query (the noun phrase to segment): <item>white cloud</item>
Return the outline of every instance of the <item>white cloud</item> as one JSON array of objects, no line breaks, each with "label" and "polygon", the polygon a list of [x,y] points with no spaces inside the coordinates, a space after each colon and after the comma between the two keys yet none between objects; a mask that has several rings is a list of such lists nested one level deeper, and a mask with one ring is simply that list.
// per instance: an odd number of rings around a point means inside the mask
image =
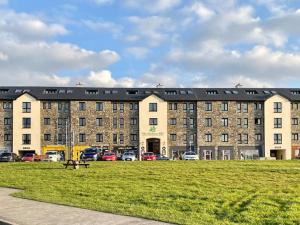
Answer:
[{"label": "white cloud", "polygon": [[4,61],[8,60],[8,57],[5,53],[1,52],[0,53],[0,60]]},{"label": "white cloud", "polygon": [[139,59],[142,59],[146,57],[149,51],[149,49],[144,47],[129,47],[131,48],[127,48],[126,51],[128,53]]},{"label": "white cloud", "polygon": [[135,8],[140,10],[141,9],[146,10],[152,13],[160,12],[164,11],[169,10],[181,4],[181,0],[150,0],[152,1],[146,0],[123,0],[123,3],[128,7]]},{"label": "white cloud", "polygon": [[200,18],[203,20],[207,20],[211,18],[211,17],[215,15],[215,12],[207,7],[203,4],[200,2],[195,2],[184,10],[189,13],[194,13]]}]

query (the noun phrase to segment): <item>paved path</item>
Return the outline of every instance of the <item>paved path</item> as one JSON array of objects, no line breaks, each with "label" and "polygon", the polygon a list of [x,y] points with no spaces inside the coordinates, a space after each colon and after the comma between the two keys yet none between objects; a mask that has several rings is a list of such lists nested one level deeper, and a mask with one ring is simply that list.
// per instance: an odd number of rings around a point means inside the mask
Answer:
[{"label": "paved path", "polygon": [[0,188],[0,222],[8,222],[14,225],[88,225],[158,225],[168,225],[165,223],[126,216],[122,216],[77,208],[52,204],[17,198],[10,196],[11,193],[18,192],[14,189]]}]

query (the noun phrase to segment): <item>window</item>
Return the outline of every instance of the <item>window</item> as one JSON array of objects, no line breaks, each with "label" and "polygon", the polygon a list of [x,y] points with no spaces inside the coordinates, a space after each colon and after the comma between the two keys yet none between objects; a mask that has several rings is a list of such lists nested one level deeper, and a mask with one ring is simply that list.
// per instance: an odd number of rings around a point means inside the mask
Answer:
[{"label": "window", "polygon": [[22,144],[25,145],[30,145],[31,143],[31,134],[23,134],[22,137]]},{"label": "window", "polygon": [[292,118],[292,125],[298,125],[298,118]]},{"label": "window", "polygon": [[221,105],[221,111],[228,111],[228,102],[222,102]]},{"label": "window", "polygon": [[58,126],[66,125],[64,124],[66,123],[64,118],[58,118]]},{"label": "window", "polygon": [[212,134],[208,133],[210,134],[205,134],[205,142],[212,142]]},{"label": "window", "polygon": [[274,118],[274,128],[282,128],[282,118]]},{"label": "window", "polygon": [[262,119],[260,118],[255,118],[255,125],[261,125],[262,123]]},{"label": "window", "polygon": [[194,128],[195,126],[195,122],[194,118],[190,118],[189,120],[190,124],[190,128]]},{"label": "window", "polygon": [[165,91],[165,94],[168,95],[177,95],[177,91],[175,90],[171,90],[169,91]]},{"label": "window", "polygon": [[51,134],[44,134],[44,141],[51,141]]},{"label": "window", "polygon": [[172,141],[176,141],[176,134],[170,134],[170,140]]},{"label": "window", "polygon": [[23,113],[30,113],[31,111],[31,103],[29,102],[23,102],[22,105]]},{"label": "window", "polygon": [[243,142],[244,144],[248,144],[248,134],[243,134]]},{"label": "window", "polygon": [[158,123],[158,122],[157,118],[150,118],[149,121],[149,125],[157,125]]},{"label": "window", "polygon": [[183,118],[183,127],[186,128],[187,126],[187,118]]},{"label": "window", "polygon": [[50,118],[44,118],[44,125],[50,125]]},{"label": "window", "polygon": [[171,126],[172,125],[176,125],[177,123],[177,122],[176,118],[170,118],[169,122]]},{"label": "window", "polygon": [[254,106],[255,110],[262,110],[262,103],[254,103]]},{"label": "window", "polygon": [[23,118],[23,128],[31,128],[31,118]]},{"label": "window", "polygon": [[274,113],[281,113],[282,111],[282,103],[280,102],[274,102]]},{"label": "window", "polygon": [[291,103],[292,109],[294,110],[298,110],[298,103]]},{"label": "window", "polygon": [[206,93],[208,95],[216,95],[219,93],[215,90],[207,90]]},{"label": "window", "polygon": [[85,111],[86,109],[86,103],[84,102],[79,102],[79,111]]},{"label": "window", "polygon": [[85,93],[89,95],[97,95],[99,93],[98,90],[94,89],[88,89],[90,90],[86,90]]},{"label": "window", "polygon": [[248,111],[248,103],[242,103],[242,109],[244,113],[247,113]]},{"label": "window", "polygon": [[187,103],[183,103],[183,111],[186,112],[188,108],[188,107]]},{"label": "window", "polygon": [[243,121],[244,121],[243,125],[244,123],[244,128],[248,128],[248,118],[244,118]]},{"label": "window", "polygon": [[65,102],[58,102],[58,111],[65,112],[67,112],[69,109],[69,103]]},{"label": "window", "polygon": [[12,141],[12,135],[10,134],[4,134],[4,141]]},{"label": "window", "polygon": [[104,109],[103,102],[96,102],[96,111],[103,111]]},{"label": "window", "polygon": [[206,102],[205,105],[205,111],[212,111],[212,103],[210,102]]},{"label": "window", "polygon": [[86,126],[86,118],[79,118],[79,126]]},{"label": "window", "polygon": [[222,126],[227,127],[228,127],[228,118],[222,118],[221,121],[222,122]]},{"label": "window", "polygon": [[228,134],[222,134],[221,137],[221,141],[224,142],[228,142]]},{"label": "window", "polygon": [[292,133],[292,140],[299,140],[299,137],[298,133]]},{"label": "window", "polygon": [[117,128],[117,118],[115,116],[113,119],[113,128]]},{"label": "window", "polygon": [[3,102],[3,109],[7,110],[12,109],[12,103],[10,102]]},{"label": "window", "polygon": [[57,140],[59,144],[64,144],[66,140],[66,135],[61,133],[59,133],[58,136],[58,140]]},{"label": "window", "polygon": [[4,118],[4,125],[11,125],[12,123],[12,118]]},{"label": "window", "polygon": [[247,90],[245,91],[247,95],[255,95],[259,93],[255,90]]},{"label": "window", "polygon": [[124,118],[120,118],[120,128],[123,129],[124,127]]},{"label": "window", "polygon": [[242,126],[242,119],[241,118],[237,118],[237,125],[240,129]]},{"label": "window", "polygon": [[238,144],[242,144],[242,134],[238,134]]},{"label": "window", "polygon": [[113,112],[117,112],[117,103],[113,103]]},{"label": "window", "polygon": [[96,142],[103,142],[103,134],[98,133],[97,135],[96,133]]},{"label": "window", "polygon": [[241,113],[242,104],[241,103],[237,103],[237,113]]},{"label": "window", "polygon": [[129,105],[129,109],[132,110],[138,110],[138,103],[130,103]]},{"label": "window", "polygon": [[124,103],[120,103],[119,108],[120,106],[120,112],[123,113],[124,111]]},{"label": "window", "polygon": [[177,110],[177,103],[169,103],[169,110]]},{"label": "window", "polygon": [[113,134],[113,144],[117,144],[117,134]]},{"label": "window", "polygon": [[149,112],[157,112],[157,103],[149,103]]},{"label": "window", "polygon": [[131,118],[130,121],[130,125],[137,125],[137,118]]},{"label": "window", "polygon": [[138,90],[128,90],[125,92],[129,95],[133,95],[138,94]]},{"label": "window", "polygon": [[79,142],[86,142],[86,134],[82,133],[80,133],[79,136]]},{"label": "window", "polygon": [[212,119],[210,118],[205,118],[205,127],[212,127]]},{"label": "window", "polygon": [[137,141],[137,134],[130,134],[130,140],[133,141]]},{"label": "window", "polygon": [[278,133],[276,134],[274,134],[274,144],[282,144],[282,134]]},{"label": "window", "polygon": [[258,133],[259,134],[255,134],[255,140],[257,141],[261,141],[262,139],[262,134]]},{"label": "window", "polygon": [[51,109],[51,102],[43,102],[43,109]]},{"label": "window", "polygon": [[191,112],[193,112],[195,107],[194,103],[190,103],[189,106],[190,113]]},{"label": "window", "polygon": [[103,118],[96,118],[96,126],[103,126]]}]

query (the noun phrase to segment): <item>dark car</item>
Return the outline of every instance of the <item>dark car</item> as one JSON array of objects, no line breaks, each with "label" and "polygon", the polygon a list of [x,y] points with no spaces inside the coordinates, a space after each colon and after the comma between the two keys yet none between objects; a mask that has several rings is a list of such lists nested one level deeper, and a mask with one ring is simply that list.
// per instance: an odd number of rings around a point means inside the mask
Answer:
[{"label": "dark car", "polygon": [[99,149],[95,148],[88,148],[84,150],[80,158],[83,160],[89,160],[96,161],[101,159],[101,153]]},{"label": "dark car", "polygon": [[18,155],[14,153],[2,153],[0,156],[0,162],[13,162],[20,161],[20,157]]},{"label": "dark car", "polygon": [[169,157],[161,155],[160,154],[157,158],[157,160],[160,160],[167,161],[171,160]]}]

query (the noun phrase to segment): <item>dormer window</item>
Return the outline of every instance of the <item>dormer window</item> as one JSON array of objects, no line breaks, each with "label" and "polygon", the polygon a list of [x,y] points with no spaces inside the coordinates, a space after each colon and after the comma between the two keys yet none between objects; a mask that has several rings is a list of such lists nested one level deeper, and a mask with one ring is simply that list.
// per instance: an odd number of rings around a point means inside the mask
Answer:
[{"label": "dormer window", "polygon": [[17,89],[16,88],[15,93],[22,93],[24,91],[21,89]]},{"label": "dormer window", "polygon": [[165,94],[168,95],[177,95],[177,91],[175,90],[168,90],[170,91],[165,91]]},{"label": "dormer window", "polygon": [[258,94],[256,90],[246,90],[246,92],[245,90],[246,94],[250,95],[254,95]]},{"label": "dormer window", "polygon": [[292,92],[291,90],[291,94],[296,95],[300,95],[300,91],[298,90],[293,90]]},{"label": "dormer window", "polygon": [[60,89],[59,92],[59,94],[64,94],[66,91],[64,89]]},{"label": "dormer window", "polygon": [[8,93],[9,89],[0,89],[0,94],[4,94]]},{"label": "dormer window", "polygon": [[45,89],[44,92],[44,94],[56,94],[57,93],[57,89]]},{"label": "dormer window", "polygon": [[29,89],[25,89],[24,88],[23,93],[27,92],[31,92],[30,91]]},{"label": "dormer window", "polygon": [[207,90],[206,93],[208,95],[217,95],[218,94],[217,90]]},{"label": "dormer window", "polygon": [[85,93],[89,95],[94,95],[98,94],[98,90],[94,89],[88,89],[90,90],[86,90]]},{"label": "dormer window", "polygon": [[111,94],[111,91],[110,90],[106,90],[105,89],[104,94]]},{"label": "dormer window", "polygon": [[67,92],[65,93],[69,94],[73,93],[73,90],[67,90]]},{"label": "dormer window", "polygon": [[117,94],[119,92],[116,90],[112,90],[112,94]]},{"label": "dormer window", "polygon": [[136,90],[127,90],[127,94],[130,95],[134,95],[138,94],[138,91]]}]

